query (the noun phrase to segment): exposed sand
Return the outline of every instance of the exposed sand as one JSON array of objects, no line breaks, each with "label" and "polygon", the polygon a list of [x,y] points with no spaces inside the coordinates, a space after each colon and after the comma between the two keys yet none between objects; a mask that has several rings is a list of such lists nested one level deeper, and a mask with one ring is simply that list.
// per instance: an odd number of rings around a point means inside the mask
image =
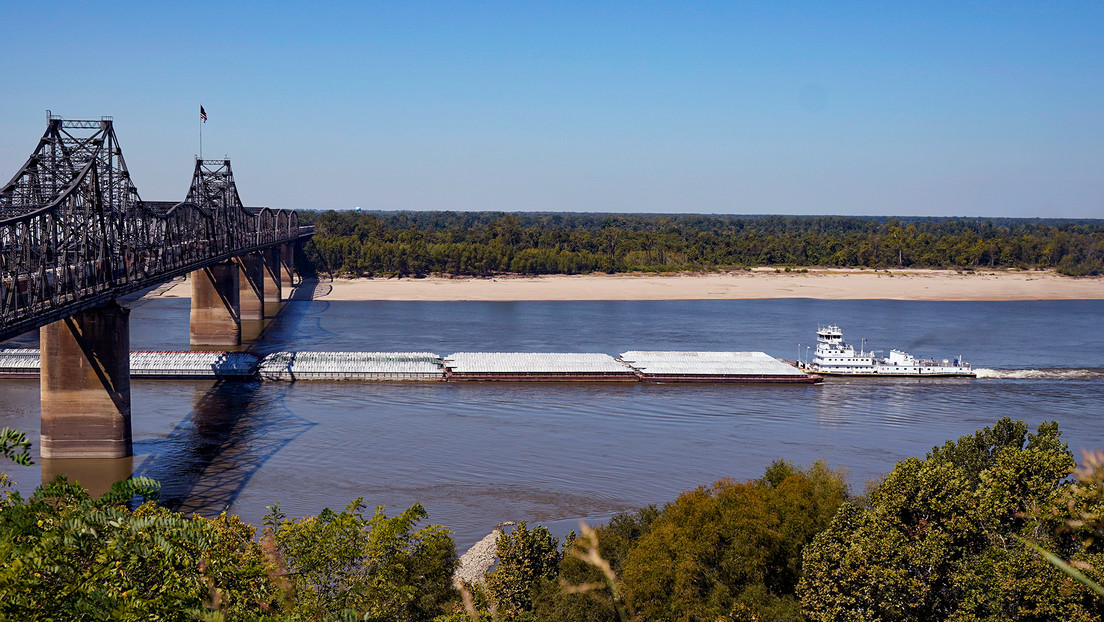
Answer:
[{"label": "exposed sand", "polygon": [[[805,298],[839,300],[868,300],[873,299],[962,301],[1104,299],[1104,277],[1078,278],[1065,277],[1048,271],[1006,271],[965,273],[935,270],[894,270],[888,271],[811,269],[807,272],[777,272],[772,268],[761,268],[753,271],[728,274],[627,275],[603,275],[473,278],[429,278],[321,279],[317,294],[328,300],[488,301],[564,300],[673,300]],[[167,297],[189,297],[191,288],[186,284],[178,283],[160,294]]]}]

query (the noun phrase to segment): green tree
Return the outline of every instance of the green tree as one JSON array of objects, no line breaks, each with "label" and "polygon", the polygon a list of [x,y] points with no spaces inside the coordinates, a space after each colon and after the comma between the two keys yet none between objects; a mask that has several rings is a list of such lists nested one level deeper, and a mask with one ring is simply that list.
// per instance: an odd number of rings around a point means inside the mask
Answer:
[{"label": "green tree", "polygon": [[794,593],[801,572],[800,551],[819,531],[827,527],[847,492],[843,476],[818,463],[804,470],[784,462],[776,462],[763,479],[742,483],[726,480],[685,493],[666,507],[629,553],[622,566],[623,591],[630,608],[644,620],[710,620],[732,616],[757,616],[765,620],[800,620],[799,608]]},{"label": "green tree", "polygon": [[792,266],[796,265],[946,267],[1048,267],[1073,276],[1097,274],[1104,268],[1104,226],[1098,221],[1020,221],[1012,219],[887,219],[848,217],[713,217],[690,215],[506,214],[499,212],[394,212],[390,213],[302,212],[301,223],[316,225],[314,240],[306,245],[304,259],[319,271],[401,275],[426,272],[487,275],[506,270],[531,274],[638,270],[656,272],[690,269],[721,269],[750,265]]},{"label": "green tree", "polygon": [[533,607],[533,598],[541,581],[555,579],[558,575],[562,557],[556,540],[544,526],[538,526],[531,530],[523,520],[509,532],[502,532],[496,543],[496,554],[498,559],[495,569],[487,576],[486,583],[487,590],[499,613],[509,619],[513,619],[523,612],[531,611]]},{"label": "green tree", "polygon": [[1027,540],[1074,560],[1095,554],[1061,533],[1062,523],[1050,509],[1069,491],[1065,479],[1075,464],[1054,423],[1044,423],[1031,435],[1023,423],[1004,418],[992,427],[933,449],[925,459],[904,459],[870,494],[866,504],[845,503],[829,526],[804,552],[804,576],[799,587],[804,613],[812,620],[1094,620],[1104,611],[1089,591],[1055,569],[1021,542]]},{"label": "green tree", "polygon": [[[608,580],[600,568],[587,561],[586,538],[582,537],[570,546],[565,545],[558,582],[544,581],[537,585],[534,600],[534,618],[542,622],[617,622],[620,617],[613,601],[613,596],[605,586]],[[597,540],[597,556],[609,563],[611,574],[619,575],[629,553],[639,540],[650,531],[651,526],[660,515],[660,510],[652,505],[637,511],[615,515],[606,525],[596,527],[594,536]]]},{"label": "green tree", "polygon": [[104,496],[93,500],[83,488],[58,479],[39,488],[26,502],[14,494],[13,502],[0,509],[0,617],[13,620],[193,620],[213,608],[232,619],[262,619],[265,608],[274,605],[275,592],[266,572],[264,554],[252,539],[253,528],[226,514],[215,519],[187,518],[148,501],[132,512],[126,507],[134,496],[156,497],[157,484],[143,477],[116,483]]},{"label": "green tree", "polygon": [[358,499],[341,512],[325,509],[318,516],[289,520],[274,506],[265,520],[288,570],[294,594],[293,612],[301,619],[313,619],[355,612],[359,619],[378,621],[407,621],[430,620],[442,611],[445,603],[455,598],[451,577],[457,562],[452,538],[444,528],[435,525],[414,529],[428,515],[419,503],[393,517],[387,517],[380,506],[371,517],[364,517],[362,500]]}]

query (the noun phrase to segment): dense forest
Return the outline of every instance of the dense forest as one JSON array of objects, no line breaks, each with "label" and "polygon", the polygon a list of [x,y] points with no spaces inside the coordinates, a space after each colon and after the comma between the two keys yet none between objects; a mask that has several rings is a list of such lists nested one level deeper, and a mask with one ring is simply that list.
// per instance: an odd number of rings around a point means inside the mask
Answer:
[{"label": "dense forest", "polygon": [[596,272],[656,272],[725,270],[764,266],[1051,269],[1076,277],[1104,273],[1104,221],[981,219],[822,217],[773,216],[631,215],[580,213],[427,212],[301,212],[301,223],[314,225],[317,231],[301,256],[304,273],[363,275],[415,275],[572,274]]},{"label": "dense forest", "polygon": [[[907,458],[860,496],[851,493],[842,474],[818,463],[804,469],[779,459],[754,481],[723,480],[685,493],[668,504],[618,515],[605,525],[557,541],[544,527],[519,524],[497,539],[497,564],[484,580],[455,586],[451,579],[458,560],[446,528],[422,524],[428,516],[419,504],[390,517],[380,507],[368,514],[358,499],[342,511],[325,510],[317,516],[290,519],[274,504],[260,533],[234,516],[186,517],[156,504],[157,484],[143,477],[121,482],[98,500],[58,478],[25,500],[8,488],[0,498],[0,620],[178,620],[490,622],[803,621],[1097,621],[1104,618],[1104,453],[1089,454],[1073,480],[1074,460],[1055,423],[1043,423],[1032,433],[1024,423],[1007,419],[931,450],[924,458]],[[5,429],[0,434],[0,453],[23,463],[30,461],[25,435]]]}]

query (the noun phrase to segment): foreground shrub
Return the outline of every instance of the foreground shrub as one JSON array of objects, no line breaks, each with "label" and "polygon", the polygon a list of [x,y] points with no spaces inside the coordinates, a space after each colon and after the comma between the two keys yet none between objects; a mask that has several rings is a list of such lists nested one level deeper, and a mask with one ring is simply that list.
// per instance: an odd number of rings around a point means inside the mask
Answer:
[{"label": "foreground shrub", "polygon": [[[620,578],[618,589],[628,609],[639,620],[708,620],[727,619],[798,620],[802,618],[794,591],[801,574],[801,549],[826,527],[847,495],[844,477],[819,463],[805,470],[781,461],[774,463],[761,479],[739,483],[728,479],[683,494],[661,510],[650,507],[635,513],[618,516],[597,530],[598,551]],[[620,613],[599,569],[569,553],[561,565],[561,579],[568,589],[546,582],[536,601],[535,614],[538,620],[618,621]]]},{"label": "foreground shrub", "polygon": [[380,506],[371,517],[364,517],[362,500],[358,499],[340,513],[327,509],[317,516],[288,520],[275,505],[264,521],[288,572],[293,597],[291,607],[292,619],[316,619],[338,615],[373,621],[410,621],[429,620],[442,611],[445,604],[457,596],[450,581],[457,562],[452,538],[443,527],[432,525],[415,530],[417,523],[428,515],[420,503],[389,519]]},{"label": "foreground shrub", "polygon": [[[155,504],[158,484],[143,477],[116,483],[107,494],[95,500],[82,488],[60,478],[39,488],[27,501],[15,493],[4,496],[0,508],[0,620],[107,620],[224,621],[360,620],[413,621],[432,619],[455,594],[449,581],[456,564],[452,538],[438,526],[413,529],[426,513],[418,504],[391,519],[380,509],[370,518],[362,517],[359,499],[339,514],[325,509],[319,516],[290,520],[274,511],[266,537],[257,542],[254,528],[225,513],[213,519],[185,516]],[[127,508],[135,497],[147,500],[134,510]]]},{"label": "foreground shrub", "polygon": [[847,493],[844,478],[819,463],[804,471],[781,461],[773,465],[761,480],[742,483],[726,480],[685,493],[668,506],[630,552],[623,566],[624,590],[629,606],[645,620],[693,619],[712,620],[743,611],[776,619],[800,619],[795,591],[800,572],[800,551],[818,532],[826,527]]},{"label": "foreground shrub", "polygon": [[[1035,434],[1028,434],[1025,424],[1005,418],[992,427],[933,449],[925,459],[912,458],[903,461],[870,493],[868,505],[846,504],[830,525],[804,552],[805,575],[800,590],[804,609],[810,620],[1098,620],[1104,613],[1104,605],[1093,593],[1049,564],[1038,552],[1023,545],[1030,541],[1070,561],[1100,565],[1102,548],[1071,531],[1061,516],[1077,505],[1070,502],[1070,485],[1066,479],[1075,464],[1054,422],[1041,424]],[[1089,496],[1094,514],[1102,510],[1099,496]]]},{"label": "foreground shrub", "polygon": [[558,575],[562,557],[557,541],[545,527],[538,526],[531,530],[527,526],[523,520],[509,532],[501,534],[496,543],[496,555],[498,560],[495,569],[486,579],[487,591],[498,612],[510,619],[533,609],[533,594],[538,590],[542,581],[554,580]]},{"label": "foreground shrub", "polygon": [[148,501],[132,512],[126,505],[135,496],[155,498],[158,486],[144,477],[120,482],[100,499],[94,499],[81,487],[59,479],[40,488],[26,501],[14,494],[0,510],[0,611],[7,620],[192,620],[212,608],[219,609],[232,619],[251,619],[272,605],[275,593],[265,571],[265,561],[259,546],[251,539],[255,530],[235,517],[224,514],[215,519],[187,518]]}]

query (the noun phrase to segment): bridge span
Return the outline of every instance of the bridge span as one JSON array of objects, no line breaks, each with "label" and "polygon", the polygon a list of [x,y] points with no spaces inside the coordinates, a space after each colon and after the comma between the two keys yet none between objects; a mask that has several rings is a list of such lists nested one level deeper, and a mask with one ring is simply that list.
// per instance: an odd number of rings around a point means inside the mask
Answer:
[{"label": "bridge span", "polygon": [[129,310],[115,302],[119,297],[151,287],[181,275],[188,275],[192,285],[190,336],[192,346],[233,346],[241,344],[241,320],[261,320],[278,312],[285,288],[293,285],[295,253],[314,231],[299,225],[296,211],[244,206],[239,197],[229,160],[196,160],[189,191],[182,202],[142,201],[128,171],[110,117],[94,120],[68,120],[48,113],[46,130],[27,162],[0,191],[0,341],[39,328],[41,353],[41,457],[46,458],[116,458],[132,456],[129,362]]}]

